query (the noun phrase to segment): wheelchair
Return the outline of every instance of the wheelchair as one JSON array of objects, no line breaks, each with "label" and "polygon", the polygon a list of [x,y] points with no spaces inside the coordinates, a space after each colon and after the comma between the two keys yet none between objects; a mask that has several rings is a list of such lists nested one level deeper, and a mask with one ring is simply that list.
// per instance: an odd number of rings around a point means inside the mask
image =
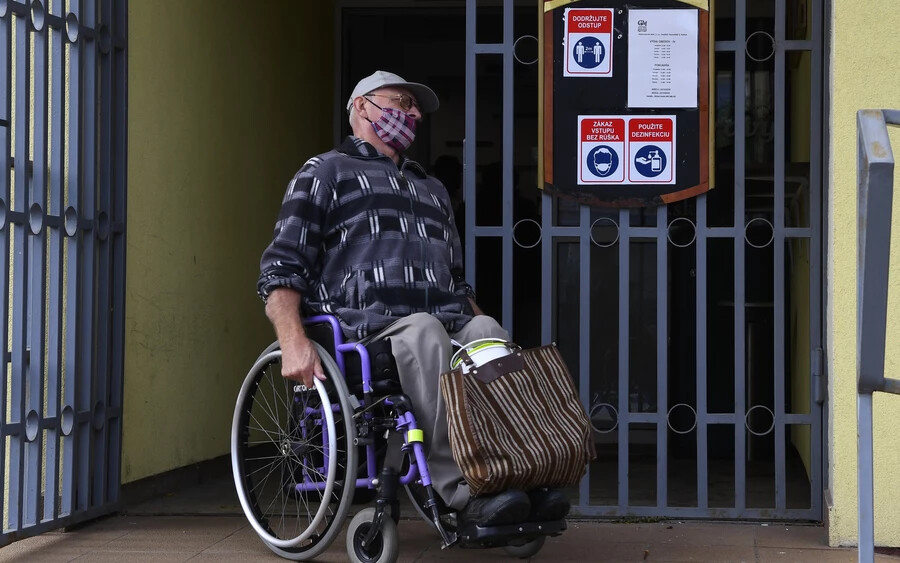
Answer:
[{"label": "wheelchair", "polygon": [[416,512],[440,535],[443,547],[485,548],[502,547],[511,557],[528,558],[539,552],[547,537],[560,535],[566,528],[565,520],[484,527],[473,524],[458,525],[455,511],[446,507],[431,486],[423,439],[408,398],[401,391],[389,340],[368,344],[345,342],[336,317],[324,315],[305,319],[306,332],[316,346],[327,381],[315,380],[313,389],[281,377],[281,352],[276,341],[262,352],[244,380],[237,399],[231,430],[231,459],[235,485],[242,509],[255,531],[268,548],[283,558],[300,561],[314,558],[326,550],[342,530],[353,503],[375,503],[357,512],[347,527],[346,546],[350,562],[395,562],[399,553],[398,525],[400,521],[398,491],[403,486]]}]

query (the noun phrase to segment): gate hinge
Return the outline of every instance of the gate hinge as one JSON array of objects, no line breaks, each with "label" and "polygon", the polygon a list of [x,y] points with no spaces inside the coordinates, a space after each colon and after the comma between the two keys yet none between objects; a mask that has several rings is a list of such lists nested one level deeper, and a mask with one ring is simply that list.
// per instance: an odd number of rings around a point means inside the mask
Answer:
[{"label": "gate hinge", "polygon": [[813,350],[812,355],[812,364],[811,369],[814,391],[814,399],[817,404],[823,404],[827,398],[827,381],[824,375],[824,352],[823,348],[819,347]]}]

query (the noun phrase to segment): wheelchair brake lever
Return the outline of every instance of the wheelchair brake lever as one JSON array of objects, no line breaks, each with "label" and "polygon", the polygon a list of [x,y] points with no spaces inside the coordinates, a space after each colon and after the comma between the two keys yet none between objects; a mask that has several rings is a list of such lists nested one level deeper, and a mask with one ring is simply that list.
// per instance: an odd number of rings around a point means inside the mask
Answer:
[{"label": "wheelchair brake lever", "polygon": [[[385,401],[389,397],[383,397],[375,401],[361,410],[359,410],[353,414],[353,418],[357,418],[373,409],[375,407]],[[360,405],[357,398],[357,404],[353,406],[356,410]]]}]

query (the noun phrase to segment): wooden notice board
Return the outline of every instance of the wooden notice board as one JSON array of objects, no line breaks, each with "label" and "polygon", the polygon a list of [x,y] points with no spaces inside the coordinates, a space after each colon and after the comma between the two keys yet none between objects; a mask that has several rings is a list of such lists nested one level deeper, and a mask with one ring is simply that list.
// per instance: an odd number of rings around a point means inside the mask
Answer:
[{"label": "wooden notice board", "polygon": [[695,196],[711,189],[712,114],[710,105],[711,45],[710,15],[707,0],[543,0],[540,31],[540,71],[541,77],[539,186],[551,194],[602,207],[638,207],[665,204]]}]

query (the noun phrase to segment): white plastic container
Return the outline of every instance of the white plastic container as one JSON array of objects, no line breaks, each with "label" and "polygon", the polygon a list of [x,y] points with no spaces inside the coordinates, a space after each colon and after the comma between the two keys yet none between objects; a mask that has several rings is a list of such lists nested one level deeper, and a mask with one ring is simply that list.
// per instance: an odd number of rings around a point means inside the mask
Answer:
[{"label": "white plastic container", "polygon": [[492,360],[506,356],[512,353],[505,340],[493,338],[484,338],[475,340],[461,346],[459,350],[451,357],[450,364],[450,368],[454,369],[461,366],[462,370],[464,374],[469,372],[470,366],[463,362],[462,351],[465,350],[475,365],[474,367],[479,367]]}]

